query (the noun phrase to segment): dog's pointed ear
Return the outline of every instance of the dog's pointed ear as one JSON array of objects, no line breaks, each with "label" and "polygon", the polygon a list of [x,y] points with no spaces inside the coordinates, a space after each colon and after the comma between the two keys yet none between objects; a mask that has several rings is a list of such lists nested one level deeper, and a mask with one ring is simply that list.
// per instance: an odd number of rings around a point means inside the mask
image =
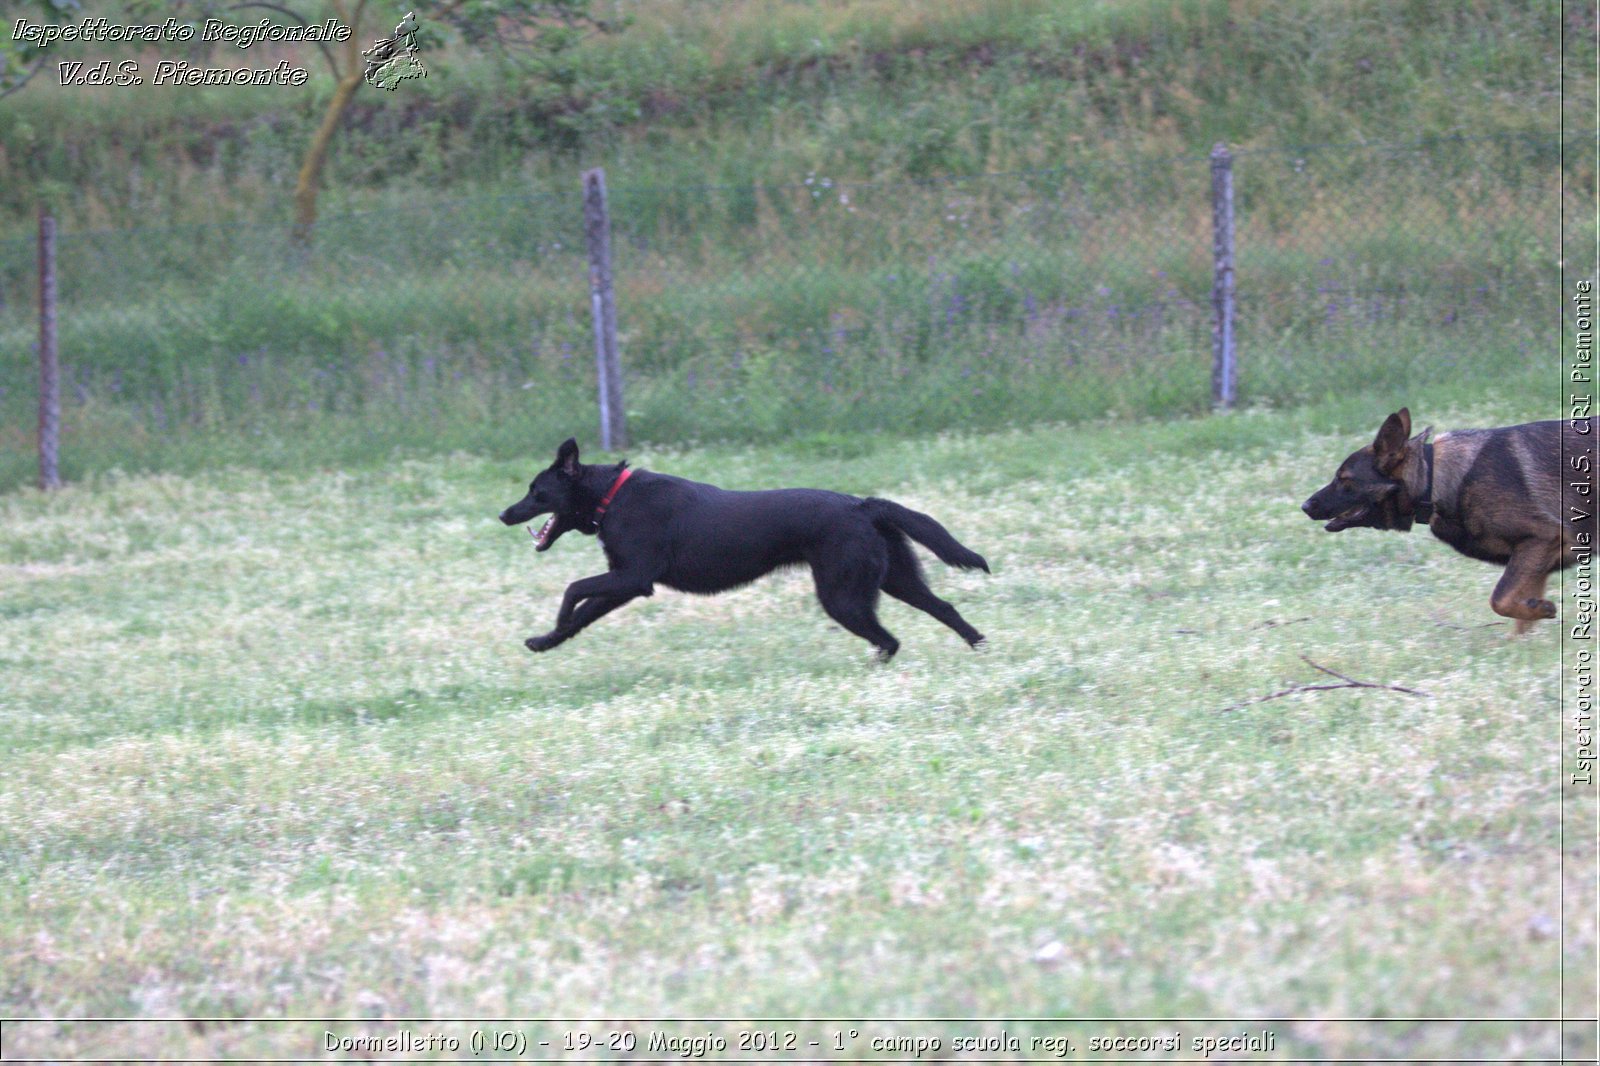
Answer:
[{"label": "dog's pointed ear", "polygon": [[579,449],[575,438],[569,438],[559,446],[556,459],[556,467],[568,475],[577,475],[579,463]]},{"label": "dog's pointed ear", "polygon": [[1410,437],[1411,423],[1409,410],[1403,407],[1385,420],[1376,437],[1373,446],[1374,456],[1379,470],[1385,473],[1391,473],[1398,467],[1405,457],[1406,444]]}]

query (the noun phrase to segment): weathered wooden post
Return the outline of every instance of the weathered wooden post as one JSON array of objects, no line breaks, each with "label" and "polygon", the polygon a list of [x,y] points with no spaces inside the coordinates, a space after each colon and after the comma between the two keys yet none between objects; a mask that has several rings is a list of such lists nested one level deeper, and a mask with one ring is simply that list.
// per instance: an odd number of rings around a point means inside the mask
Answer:
[{"label": "weathered wooden post", "polygon": [[610,451],[626,447],[628,443],[619,354],[617,346],[617,322],[610,248],[610,226],[604,172],[601,167],[583,173],[585,230],[589,260],[589,273],[598,383],[602,449]]}]

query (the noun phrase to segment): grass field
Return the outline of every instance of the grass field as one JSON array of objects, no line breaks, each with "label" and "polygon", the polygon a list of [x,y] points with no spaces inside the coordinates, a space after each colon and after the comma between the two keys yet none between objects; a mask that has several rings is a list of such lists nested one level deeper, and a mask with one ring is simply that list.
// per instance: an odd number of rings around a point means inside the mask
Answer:
[{"label": "grass field", "polygon": [[[523,463],[459,455],[344,470],[95,476],[48,497],[26,489],[0,498],[0,1011],[11,1016],[371,1018],[295,1028],[266,1022],[10,1026],[8,1055],[316,1056],[324,1031],[392,1033],[403,1017],[931,1017],[1278,1018],[1275,1051],[1257,1058],[1559,1055],[1554,1026],[1535,1022],[1357,1022],[1361,1018],[1548,1018],[1558,1014],[1561,969],[1573,1011],[1594,1002],[1593,792],[1561,794],[1558,626],[1513,641],[1486,604],[1495,573],[1424,535],[1321,532],[1297,507],[1383,413],[1352,404],[1212,419],[1057,426],[907,440],[840,437],[783,446],[633,452],[635,464],[742,488],[811,484],[889,496],[932,513],[992,562],[992,576],[930,567],[932,584],[991,638],[977,654],[931,619],[889,601],[881,614],[905,647],[889,667],[822,616],[801,573],[710,600],[661,591],[539,658],[520,639],[549,627],[563,584],[601,566],[594,543],[570,536],[545,556],[495,521],[555,441]],[[1506,399],[1412,407],[1439,428],[1549,417],[1545,405]],[[1329,682],[1306,659],[1363,681],[1420,690],[1340,689],[1247,703],[1293,685]],[[1195,1033],[1206,1025],[1106,1025],[1075,1028],[1079,1057],[1091,1032]],[[1009,1030],[1050,1035],[1062,1026],[1036,1020]],[[528,1024],[526,1030],[559,1041],[563,1026]]]}]

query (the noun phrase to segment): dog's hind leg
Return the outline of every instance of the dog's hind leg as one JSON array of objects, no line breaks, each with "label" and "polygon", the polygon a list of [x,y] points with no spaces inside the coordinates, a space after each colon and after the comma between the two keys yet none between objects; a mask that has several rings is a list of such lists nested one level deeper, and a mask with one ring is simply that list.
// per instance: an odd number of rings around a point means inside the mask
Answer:
[{"label": "dog's hind leg", "polygon": [[967,622],[951,604],[937,596],[925,583],[918,561],[905,541],[896,537],[885,537],[890,566],[881,588],[887,594],[929,614],[956,632],[974,649],[984,642],[985,637]]},{"label": "dog's hind leg", "polygon": [[876,616],[875,607],[879,589],[887,568],[880,539],[874,531],[867,536],[844,538],[812,556],[811,563],[818,598],[828,615],[850,632],[875,645],[881,661],[888,662],[898,651],[899,641],[881,625]]},{"label": "dog's hind leg", "polygon": [[833,593],[825,594],[819,590],[819,598],[825,611],[844,628],[871,643],[878,649],[880,661],[889,662],[898,651],[900,642],[879,623],[871,603]]},{"label": "dog's hind leg", "polygon": [[1491,597],[1491,607],[1496,613],[1516,620],[1515,633],[1525,633],[1536,620],[1556,617],[1556,606],[1544,597],[1548,576],[1558,563],[1561,549],[1559,541],[1546,541],[1530,538],[1519,543],[1513,551],[1510,561]]}]

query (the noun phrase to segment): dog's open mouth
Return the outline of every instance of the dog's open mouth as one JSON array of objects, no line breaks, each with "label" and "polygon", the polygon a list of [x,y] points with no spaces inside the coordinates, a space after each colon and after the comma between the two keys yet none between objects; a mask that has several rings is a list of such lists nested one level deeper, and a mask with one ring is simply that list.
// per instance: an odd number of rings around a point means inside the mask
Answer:
[{"label": "dog's open mouth", "polygon": [[1357,505],[1337,515],[1324,526],[1326,532],[1338,532],[1355,524],[1365,517],[1370,509],[1368,504],[1358,504]]},{"label": "dog's open mouth", "polygon": [[545,551],[550,545],[551,535],[557,520],[557,515],[552,514],[543,525],[536,530],[529,526],[529,531],[535,542],[536,551]]}]

